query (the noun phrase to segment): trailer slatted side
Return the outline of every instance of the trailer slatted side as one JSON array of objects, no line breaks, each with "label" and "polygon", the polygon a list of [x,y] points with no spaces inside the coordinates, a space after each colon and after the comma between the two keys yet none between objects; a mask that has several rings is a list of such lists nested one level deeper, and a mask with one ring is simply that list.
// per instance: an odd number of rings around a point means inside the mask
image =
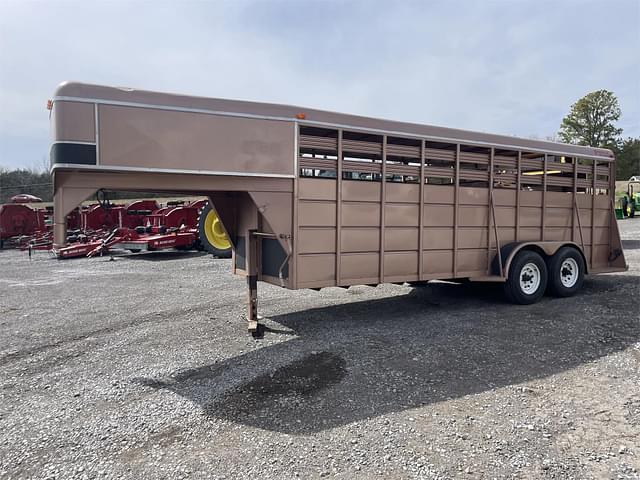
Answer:
[{"label": "trailer slatted side", "polygon": [[[533,151],[509,150],[460,143],[453,144],[330,129],[306,128],[301,124],[299,140],[299,196],[298,223],[300,272],[298,287],[340,285],[467,276],[493,276],[492,261],[501,245],[517,241],[572,241],[584,246],[590,270],[608,267],[610,228],[610,162],[567,156],[550,155]],[[338,138],[347,137],[342,142],[340,151]],[[306,269],[310,263],[319,267]]]}]

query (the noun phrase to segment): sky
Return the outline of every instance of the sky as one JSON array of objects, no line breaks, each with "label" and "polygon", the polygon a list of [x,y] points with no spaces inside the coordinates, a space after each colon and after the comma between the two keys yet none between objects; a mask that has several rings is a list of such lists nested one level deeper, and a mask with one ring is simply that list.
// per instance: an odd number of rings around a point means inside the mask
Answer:
[{"label": "sky", "polygon": [[552,137],[574,102],[591,91],[606,89],[616,93],[623,113],[619,125],[626,136],[640,136],[640,0],[434,0],[412,1],[338,0],[132,1],[55,1],[0,0],[0,168],[47,168],[49,144],[49,123],[46,102],[60,82],[67,80],[223,98],[273,102],[383,118],[535,138]]}]

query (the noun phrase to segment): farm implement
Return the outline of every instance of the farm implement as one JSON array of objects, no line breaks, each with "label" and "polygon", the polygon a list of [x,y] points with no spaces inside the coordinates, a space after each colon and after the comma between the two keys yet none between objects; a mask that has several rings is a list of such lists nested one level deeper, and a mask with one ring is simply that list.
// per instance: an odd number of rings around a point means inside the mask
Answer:
[{"label": "farm implement", "polygon": [[123,249],[136,253],[142,251],[153,251],[174,248],[181,250],[187,250],[195,247],[197,239],[195,231],[184,227],[167,229],[163,234],[146,233],[142,231],[145,227],[139,227],[135,229],[125,228],[116,228],[102,238],[84,243],[77,242],[68,246],[52,250],[60,259],[86,256],[90,257],[107,253],[113,249]]},{"label": "farm implement", "polygon": [[116,249],[127,250],[133,253],[169,249],[187,250],[197,248],[223,257],[230,256],[230,245],[224,234],[220,236],[216,226],[220,223],[215,213],[208,205],[207,200],[199,200],[191,202],[172,201],[161,207],[155,200],[140,200],[124,205],[114,205],[100,192],[97,203],[81,207],[71,212],[67,217],[67,241],[65,246],[56,248],[53,243],[53,234],[51,226],[51,208],[34,208],[21,204],[8,204],[0,207],[0,216],[2,239],[8,243],[31,253],[35,250],[50,251],[61,259],[100,255]]}]

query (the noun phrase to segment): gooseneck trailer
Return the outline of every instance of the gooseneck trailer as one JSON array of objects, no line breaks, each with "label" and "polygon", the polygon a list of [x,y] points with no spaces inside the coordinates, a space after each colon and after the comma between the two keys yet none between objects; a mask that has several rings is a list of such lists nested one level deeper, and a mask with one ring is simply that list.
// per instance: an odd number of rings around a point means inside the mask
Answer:
[{"label": "gooseneck trailer", "polygon": [[54,243],[60,248],[65,242],[65,216],[98,189],[165,192],[207,196],[233,248],[232,271],[247,278],[249,329],[257,329],[257,281],[263,281],[291,289],[452,279],[502,282],[511,301],[523,304],[536,302],[546,291],[559,296],[570,296],[580,288],[584,275],[626,270],[626,266],[614,212],[614,155],[609,150],[362,117],[291,106],[177,95],[75,83],[60,84],[51,103],[51,168],[54,178]]}]

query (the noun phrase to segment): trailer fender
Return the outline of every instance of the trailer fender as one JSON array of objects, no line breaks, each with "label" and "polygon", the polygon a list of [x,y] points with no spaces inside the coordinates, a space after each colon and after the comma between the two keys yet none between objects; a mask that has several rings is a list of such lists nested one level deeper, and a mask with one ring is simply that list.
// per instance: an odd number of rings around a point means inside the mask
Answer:
[{"label": "trailer fender", "polygon": [[531,250],[541,254],[544,258],[553,256],[560,248],[567,246],[573,247],[582,255],[586,269],[585,273],[588,273],[588,263],[581,247],[574,242],[560,241],[533,241],[529,242],[513,242],[503,246],[500,250],[500,254],[502,261],[502,272],[500,272],[499,264],[497,254],[492,264],[493,272],[507,279],[511,262],[521,250]]}]

